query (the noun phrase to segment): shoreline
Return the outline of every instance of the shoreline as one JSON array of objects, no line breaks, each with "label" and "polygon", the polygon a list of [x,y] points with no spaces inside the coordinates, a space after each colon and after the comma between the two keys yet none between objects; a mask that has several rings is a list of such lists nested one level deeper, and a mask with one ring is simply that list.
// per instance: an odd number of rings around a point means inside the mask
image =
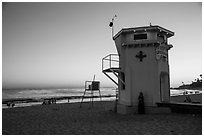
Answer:
[{"label": "shoreline", "polygon": [[[15,103],[15,108],[18,107],[23,107],[38,106],[42,105],[43,101],[46,100],[53,99],[54,97],[50,97],[48,98],[34,99],[30,98],[26,98],[8,99],[2,100],[2,109],[8,109],[13,107],[7,107],[7,103],[11,102]],[[185,98],[188,96],[192,99],[192,103],[202,104],[202,93],[198,93],[200,94],[191,94],[183,95],[171,96],[171,101],[176,102],[180,102],[180,103],[184,102]],[[82,98],[82,96],[65,96],[61,97],[56,97],[55,98],[57,102],[56,102],[57,104],[72,103],[80,103]],[[102,101],[115,101],[115,95],[102,95]],[[83,102],[90,102],[90,99],[93,98],[94,100],[94,102],[99,101],[100,101],[100,97],[98,96],[89,97],[91,96],[85,96]],[[48,104],[46,105],[50,105],[52,104]]]},{"label": "shoreline", "polygon": [[[7,103],[13,103],[15,104],[15,108],[18,107],[22,107],[37,106],[42,105],[44,100],[50,100],[54,98],[55,100],[56,98],[56,103],[54,104],[58,103],[56,104],[71,103],[80,103],[82,98],[82,96],[65,96],[61,97],[56,97],[42,98],[38,99],[28,98],[22,98],[10,99],[6,99],[2,100],[2,109],[8,109],[13,107],[9,107],[8,108]],[[106,101],[110,100],[111,101],[115,99],[115,95],[103,95],[101,96],[102,100],[102,101]],[[89,102],[91,97],[92,98],[94,99],[94,103],[96,101],[100,101],[100,97],[98,96],[89,97],[91,96],[86,96],[85,95],[83,103],[84,102]],[[49,105],[53,105],[51,104],[46,104]]]},{"label": "shoreline", "polygon": [[[9,102],[17,102],[21,103],[22,101],[22,103],[37,102],[43,102],[41,101],[46,100],[53,99],[53,98],[57,100],[63,100],[70,99],[68,100],[75,99],[80,99],[84,96],[60,96],[62,97],[55,97],[41,98],[35,99],[37,98],[14,98],[6,99],[2,99],[2,104],[5,104]],[[101,95],[102,98],[114,97],[117,95]],[[91,97],[89,96],[85,96],[83,97],[86,98],[99,98],[99,96],[95,96]]]}]

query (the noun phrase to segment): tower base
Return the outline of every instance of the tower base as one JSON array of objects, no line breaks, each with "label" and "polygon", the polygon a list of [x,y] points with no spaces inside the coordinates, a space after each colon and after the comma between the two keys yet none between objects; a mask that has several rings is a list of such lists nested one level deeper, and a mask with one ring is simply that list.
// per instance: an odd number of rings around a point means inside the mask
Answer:
[{"label": "tower base", "polygon": [[[118,104],[117,107],[117,113],[122,114],[138,114],[138,106],[129,106],[121,104]],[[168,107],[164,107],[150,106],[146,106],[145,109],[145,113],[148,114],[156,114],[167,113],[171,113],[171,109]]]}]

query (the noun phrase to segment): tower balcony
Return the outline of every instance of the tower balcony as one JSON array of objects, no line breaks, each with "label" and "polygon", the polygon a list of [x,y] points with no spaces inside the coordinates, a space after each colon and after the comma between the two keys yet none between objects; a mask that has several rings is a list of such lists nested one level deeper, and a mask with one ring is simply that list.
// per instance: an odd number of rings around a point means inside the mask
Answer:
[{"label": "tower balcony", "polygon": [[109,69],[119,69],[119,58],[118,54],[110,54],[106,56],[102,59],[102,71],[108,72],[112,71]]},{"label": "tower balcony", "polygon": [[[117,82],[119,79],[124,85],[125,83],[119,76],[120,71],[121,73],[121,68],[119,66],[119,55],[117,54],[110,54],[106,56],[102,59],[102,72],[110,79],[118,86],[118,82]],[[113,77],[109,75],[110,73],[114,74],[118,79],[117,81],[116,80],[115,81]]]}]

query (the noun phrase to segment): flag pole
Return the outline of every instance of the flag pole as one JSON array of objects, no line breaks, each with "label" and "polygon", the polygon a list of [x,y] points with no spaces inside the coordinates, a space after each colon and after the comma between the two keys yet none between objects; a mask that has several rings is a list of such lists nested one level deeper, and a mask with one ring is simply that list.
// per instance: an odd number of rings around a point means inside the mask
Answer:
[{"label": "flag pole", "polygon": [[112,27],[112,39],[114,35],[114,22],[113,24],[115,17],[116,19],[117,15],[113,15],[115,16],[113,17],[111,22],[110,22],[109,26]]},{"label": "flag pole", "polygon": [[[114,35],[114,24],[112,27],[112,39]],[[112,18],[112,23],[114,20],[114,18]]]}]

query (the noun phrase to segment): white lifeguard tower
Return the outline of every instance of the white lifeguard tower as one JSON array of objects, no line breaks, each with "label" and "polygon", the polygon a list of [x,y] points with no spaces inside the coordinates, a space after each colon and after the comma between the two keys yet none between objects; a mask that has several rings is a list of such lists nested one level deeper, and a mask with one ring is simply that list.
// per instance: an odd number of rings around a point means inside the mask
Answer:
[{"label": "white lifeguard tower", "polygon": [[[100,89],[100,81],[95,81],[95,74],[93,80],[94,81],[85,81],[85,88],[84,93],[82,97],[82,99],[80,103],[80,107],[81,109],[84,98],[88,98],[86,97],[90,98],[90,101],[93,107],[94,98],[96,98],[99,96],[94,96],[94,92],[98,91],[100,99],[101,102],[102,100]],[[86,96],[86,92],[90,92],[89,95],[90,96]]]},{"label": "white lifeguard tower", "polygon": [[[140,92],[142,92],[144,96],[144,100],[145,108],[146,112],[154,112],[157,107],[157,103],[166,102],[170,102],[170,88],[169,71],[168,52],[173,46],[170,44],[168,44],[168,38],[174,36],[174,32],[171,31],[156,25],[157,26],[153,26],[149,26],[132,28],[127,28],[123,29],[116,34],[113,38],[115,42],[118,54],[119,55],[111,54],[103,58],[102,70],[104,74],[110,78],[118,87],[119,96],[118,101],[117,108],[117,112],[122,113],[126,113],[137,112],[138,102],[138,97]],[[115,75],[117,79],[116,81],[110,74],[111,73]]]}]

